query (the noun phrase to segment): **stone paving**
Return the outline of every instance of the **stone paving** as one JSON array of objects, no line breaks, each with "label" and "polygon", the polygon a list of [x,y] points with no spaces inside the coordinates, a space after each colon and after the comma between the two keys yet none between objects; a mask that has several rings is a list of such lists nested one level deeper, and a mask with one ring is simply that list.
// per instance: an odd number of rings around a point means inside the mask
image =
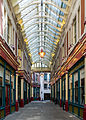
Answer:
[{"label": "stone paving", "polygon": [[7,120],[78,120],[80,119],[71,114],[67,112],[63,111],[63,109],[58,106],[60,105],[55,105],[55,104],[51,102],[51,103],[48,101],[42,101],[40,102],[32,102],[24,106],[24,108],[20,108],[19,111],[9,115],[4,119]]}]

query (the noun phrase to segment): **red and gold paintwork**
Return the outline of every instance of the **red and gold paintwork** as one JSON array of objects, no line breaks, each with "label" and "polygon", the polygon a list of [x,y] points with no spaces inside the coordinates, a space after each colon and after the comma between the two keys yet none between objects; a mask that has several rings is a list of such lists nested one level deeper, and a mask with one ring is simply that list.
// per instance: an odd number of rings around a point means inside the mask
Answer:
[{"label": "red and gold paintwork", "polygon": [[20,77],[21,79],[25,79],[29,84],[31,81],[31,79],[28,73],[24,70],[18,70],[17,73]]},{"label": "red and gold paintwork", "polygon": [[58,70],[57,68],[57,72],[58,71],[55,76],[53,79],[53,82],[52,80],[51,85],[53,85],[59,78],[59,77],[64,75],[65,73],[65,71],[67,71],[72,67],[73,67],[75,63],[79,61],[84,55],[86,51],[86,32],[79,41],[74,48],[66,61],[61,67],[59,71]]},{"label": "red and gold paintwork", "polygon": [[16,70],[18,69],[19,63],[18,63],[16,55],[14,55],[14,54],[10,48],[7,44],[4,39],[2,39],[1,35],[0,37],[0,57],[1,57],[12,67]]}]

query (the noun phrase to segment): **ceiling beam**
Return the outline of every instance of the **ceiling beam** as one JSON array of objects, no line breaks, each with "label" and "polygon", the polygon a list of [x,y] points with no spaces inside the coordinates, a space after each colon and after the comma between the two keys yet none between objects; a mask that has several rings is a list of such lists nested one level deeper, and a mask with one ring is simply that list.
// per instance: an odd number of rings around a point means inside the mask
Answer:
[{"label": "ceiling beam", "polygon": [[[50,60],[42,58],[44,59],[42,62],[44,61],[50,63]],[[35,60],[32,62],[37,62],[42,61],[40,59],[38,60],[39,61]]]},{"label": "ceiling beam", "polygon": [[19,18],[17,14],[16,17],[17,15],[17,20],[20,21],[22,19],[34,10],[37,9],[38,6],[35,7],[31,9],[31,10],[26,12],[20,17]]},{"label": "ceiling beam", "polygon": [[[17,8],[16,10],[14,6],[14,9],[16,14],[19,14],[20,13],[27,8],[33,5],[40,4],[42,3],[39,1],[33,1],[30,3],[25,3],[27,4],[23,6],[25,7],[21,7],[21,9],[19,9],[19,12]],[[48,4],[58,9],[64,13],[64,14],[68,14],[68,12],[63,8],[62,8],[52,1],[48,0],[49,1],[44,1],[43,4]]]},{"label": "ceiling beam", "polygon": [[[37,48],[41,48],[40,44],[39,46],[34,47],[36,46],[30,48],[30,51],[32,51],[32,50]],[[52,49],[52,48],[45,46],[47,45],[42,45],[43,49],[44,47],[51,51]]]},{"label": "ceiling beam", "polygon": [[70,7],[71,5],[69,1],[69,0],[68,1],[64,0],[61,0],[63,3]]},{"label": "ceiling beam", "polygon": [[31,27],[36,24],[41,24],[41,23],[50,25],[51,26],[52,26],[60,32],[62,32],[62,29],[61,28],[56,26],[49,22],[34,22],[36,23],[31,22],[33,23],[29,25],[28,23],[27,27],[26,27],[21,31],[23,32],[24,31],[30,27]]},{"label": "ceiling beam", "polygon": [[[16,0],[16,1],[15,0],[12,0],[13,7],[15,7],[24,0]],[[14,2],[15,1],[15,2]],[[14,3],[14,4],[13,3]]]},{"label": "ceiling beam", "polygon": [[[61,38],[59,37],[61,36],[57,36],[57,38],[55,36],[50,36],[52,35],[47,33],[49,32],[44,33],[43,31],[43,34],[32,34],[32,36],[31,37],[27,36],[25,37],[29,39],[26,41],[30,41],[34,36],[46,36],[52,40],[53,41],[58,41],[56,40]],[[53,38],[55,37],[55,39]],[[35,33],[36,33],[36,32],[35,31]]]},{"label": "ceiling beam", "polygon": [[[31,51],[31,54],[33,54],[37,52],[39,52],[36,48],[35,51]],[[50,51],[45,50],[45,52],[48,52],[46,53],[51,54]]]},{"label": "ceiling beam", "polygon": [[[61,35],[58,31],[58,34],[60,35],[56,35],[51,32],[52,31],[44,30],[40,31],[42,30],[37,30],[30,33],[28,32],[24,33],[27,35],[26,38],[35,33],[40,32],[44,32],[49,33],[55,37],[57,37]],[[24,35],[24,34],[23,33],[23,35]]]},{"label": "ceiling beam", "polygon": [[[29,45],[33,44],[36,44],[38,42],[39,44],[40,41],[39,40],[35,41],[37,39],[35,38],[31,40],[33,40],[34,41],[29,41],[28,43]],[[53,44],[49,42],[51,40],[45,40],[45,44],[46,43],[52,46],[56,47],[56,44]],[[39,37],[39,36],[38,35],[38,37]],[[30,47],[31,46],[29,46],[29,47]]]},{"label": "ceiling beam", "polygon": [[42,66],[42,68],[40,67],[34,68],[36,67],[32,67],[31,70],[35,72],[40,72],[38,73],[43,72],[51,72],[51,68],[50,70],[49,64],[48,66],[43,68]]},{"label": "ceiling beam", "polygon": [[40,4],[40,1],[35,1],[30,3],[26,3],[26,5],[25,5],[18,10],[16,5],[16,7],[14,7],[15,14],[18,15],[19,14],[27,8],[28,8],[33,5]]},{"label": "ceiling beam", "polygon": [[[50,56],[49,55],[45,55],[44,58],[47,58],[49,60],[51,60]],[[40,57],[39,53],[38,55],[36,54],[34,54],[33,59],[37,58],[35,57]],[[49,59],[49,58],[50,58],[50,59]]]},{"label": "ceiling beam", "polygon": [[[35,35],[29,39],[28,38],[27,42],[31,41],[34,37],[43,36],[48,37],[50,41],[54,42],[54,43],[58,41],[59,40],[56,40],[60,38],[55,39],[53,38],[49,35],[43,34],[44,35],[40,34],[37,34]],[[45,43],[45,40],[44,41]]]},{"label": "ceiling beam", "polygon": [[65,10],[67,9],[62,8],[54,2],[49,0],[48,1],[46,0],[42,3],[47,4],[48,4],[58,9],[63,12],[63,13],[67,15],[68,13],[69,12]]},{"label": "ceiling beam", "polygon": [[[41,47],[40,44],[39,45],[35,43],[35,45],[30,45],[30,50],[34,49],[34,48]],[[51,50],[54,48],[50,46],[49,44],[48,45],[46,45],[46,42],[45,45],[42,45],[43,47],[49,48]],[[40,43],[40,42],[39,42]],[[55,48],[54,49],[55,49]]]},{"label": "ceiling beam", "polygon": [[[29,48],[35,45],[34,44],[36,45],[38,42],[40,45],[40,41],[34,41],[36,42],[31,43],[33,42],[29,43]],[[56,46],[47,41],[44,43],[51,47],[53,46],[55,49]]]},{"label": "ceiling beam", "polygon": [[51,27],[48,25],[47,25],[49,30],[50,28],[53,32],[60,33],[61,36],[61,33],[52,28],[51,29],[52,25]]},{"label": "ceiling beam", "polygon": [[27,23],[31,20],[33,19],[40,18],[41,19],[42,18],[46,18],[50,19],[54,21],[61,26],[63,25],[61,21],[57,20],[53,17],[48,15],[42,16],[36,15],[31,16],[28,20],[28,18],[25,20],[24,20],[23,24],[22,22],[23,25]]},{"label": "ceiling beam", "polygon": [[63,19],[65,22],[66,20],[65,14],[64,16],[58,14],[60,13],[56,12],[55,13],[55,9],[54,11],[53,8],[46,7],[48,6],[46,5],[45,7],[58,16],[59,16],[59,18]]}]

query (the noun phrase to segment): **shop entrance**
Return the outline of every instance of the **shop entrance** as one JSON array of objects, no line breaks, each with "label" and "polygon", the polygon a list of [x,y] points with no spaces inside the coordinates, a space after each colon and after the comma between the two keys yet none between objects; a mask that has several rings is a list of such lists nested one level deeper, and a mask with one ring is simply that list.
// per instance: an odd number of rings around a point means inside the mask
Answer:
[{"label": "shop entrance", "polygon": [[6,117],[9,113],[10,115],[10,85],[6,85],[5,89],[6,97],[5,101],[6,103],[6,108],[5,106],[6,113]]},{"label": "shop entrance", "polygon": [[50,100],[50,93],[44,93],[44,100]]}]

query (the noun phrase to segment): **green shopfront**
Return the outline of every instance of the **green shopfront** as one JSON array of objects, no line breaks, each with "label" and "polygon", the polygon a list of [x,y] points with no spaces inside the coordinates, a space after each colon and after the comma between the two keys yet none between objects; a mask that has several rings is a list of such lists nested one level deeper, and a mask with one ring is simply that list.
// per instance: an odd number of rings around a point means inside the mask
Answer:
[{"label": "green shopfront", "polygon": [[82,58],[78,63],[77,62],[75,66],[74,64],[74,68],[73,66],[69,71],[68,84],[68,104],[69,108],[68,106],[69,112],[73,112],[71,113],[75,114],[80,117],[83,118],[84,103],[84,86],[85,74],[84,65],[84,61]]},{"label": "green shopfront", "polygon": [[15,70],[8,64],[2,59],[0,57],[0,119],[3,118],[9,114],[14,112],[15,110],[15,91],[16,93],[15,88],[15,86],[16,82],[15,84],[16,75]]},{"label": "green shopfront", "polygon": [[40,100],[40,87],[39,86],[35,86],[34,88],[33,86],[33,99],[36,100]]}]

